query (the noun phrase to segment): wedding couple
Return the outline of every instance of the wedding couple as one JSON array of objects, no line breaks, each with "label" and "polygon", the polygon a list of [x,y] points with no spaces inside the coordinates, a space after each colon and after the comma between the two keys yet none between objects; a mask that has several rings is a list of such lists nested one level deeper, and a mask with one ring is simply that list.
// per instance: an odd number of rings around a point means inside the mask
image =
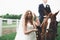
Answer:
[{"label": "wedding couple", "polygon": [[[39,9],[38,10],[40,15],[39,18],[35,16],[36,18],[34,22],[34,16],[32,15],[35,15],[31,12],[33,11],[27,10],[24,15],[23,14],[20,21],[19,28],[18,27],[17,31],[16,35],[15,40],[37,40],[36,37],[36,31],[37,31],[39,30],[35,28],[38,26],[40,26],[40,21],[42,23],[43,17],[45,15],[43,11],[44,9],[48,12],[50,13],[51,11],[49,6],[48,4],[46,8],[46,6],[47,0],[43,0],[44,3],[39,5]],[[40,20],[39,19],[40,17]]]}]

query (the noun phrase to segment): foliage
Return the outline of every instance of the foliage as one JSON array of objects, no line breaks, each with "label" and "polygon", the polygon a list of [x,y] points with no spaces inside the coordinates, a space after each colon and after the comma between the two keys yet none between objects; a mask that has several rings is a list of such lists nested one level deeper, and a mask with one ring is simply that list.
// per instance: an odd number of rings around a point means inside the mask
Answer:
[{"label": "foliage", "polygon": [[13,19],[20,19],[22,15],[23,14],[17,15],[12,15],[14,14],[9,15],[7,12],[7,14],[2,16],[2,18]]}]

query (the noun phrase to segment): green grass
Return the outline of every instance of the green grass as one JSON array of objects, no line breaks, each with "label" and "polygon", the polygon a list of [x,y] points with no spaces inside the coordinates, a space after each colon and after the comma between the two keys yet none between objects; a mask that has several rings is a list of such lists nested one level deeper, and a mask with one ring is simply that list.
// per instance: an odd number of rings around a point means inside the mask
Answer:
[{"label": "green grass", "polygon": [[[2,36],[1,38],[0,36],[0,40],[14,40],[16,33],[10,33],[12,34],[7,34]],[[56,40],[60,40],[60,22],[58,25],[58,37],[57,35]]]},{"label": "green grass", "polygon": [[[0,39],[1,40],[14,40],[16,33],[12,33],[8,34],[3,34],[2,38],[1,36]],[[7,22],[3,22],[2,24],[2,28],[11,28],[9,29],[14,28],[17,26],[16,23],[16,22],[11,23],[13,24],[7,24]]]},{"label": "green grass", "polygon": [[60,40],[60,22],[58,25],[58,31],[57,29],[58,33],[58,37],[57,35],[56,40]]},{"label": "green grass", "polygon": [[12,34],[7,34],[2,36],[1,38],[0,36],[0,40],[14,40],[16,33],[10,33]]}]

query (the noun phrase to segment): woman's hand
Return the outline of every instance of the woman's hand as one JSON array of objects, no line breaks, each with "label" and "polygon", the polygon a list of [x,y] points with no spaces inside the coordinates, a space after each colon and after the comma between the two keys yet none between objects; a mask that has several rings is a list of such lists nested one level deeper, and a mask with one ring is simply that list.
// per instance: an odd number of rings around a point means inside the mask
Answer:
[{"label": "woman's hand", "polygon": [[33,32],[38,31],[38,29],[32,29]]}]

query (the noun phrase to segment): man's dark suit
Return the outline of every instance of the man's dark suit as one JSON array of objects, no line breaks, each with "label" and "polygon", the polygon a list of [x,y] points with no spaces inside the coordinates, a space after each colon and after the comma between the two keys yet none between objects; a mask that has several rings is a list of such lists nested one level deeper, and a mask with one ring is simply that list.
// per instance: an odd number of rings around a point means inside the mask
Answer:
[{"label": "man's dark suit", "polygon": [[45,17],[42,17],[46,15],[44,11],[45,9],[48,13],[48,15],[51,11],[50,6],[47,4],[45,8],[43,4],[40,4],[38,9],[39,15],[40,22],[41,24],[44,18]]}]

